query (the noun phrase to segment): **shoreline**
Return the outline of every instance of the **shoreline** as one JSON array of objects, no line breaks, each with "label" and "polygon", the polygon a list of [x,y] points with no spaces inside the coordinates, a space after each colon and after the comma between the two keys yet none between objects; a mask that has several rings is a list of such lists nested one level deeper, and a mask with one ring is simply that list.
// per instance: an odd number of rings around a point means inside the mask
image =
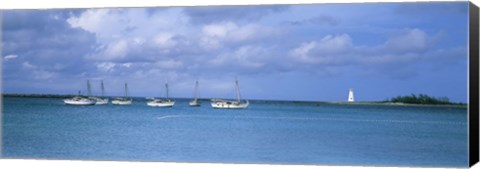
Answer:
[{"label": "shoreline", "polygon": [[468,104],[416,104],[397,102],[386,102],[364,101],[366,102],[361,101],[357,102],[352,102],[340,101],[338,102],[327,102],[325,103],[332,104],[351,105],[370,105],[389,106],[408,106],[427,107],[450,107],[467,108],[468,106]]},{"label": "shoreline", "polygon": [[[415,104],[396,102],[371,101],[358,101],[354,102],[342,101],[311,101],[289,100],[274,100],[252,99],[247,99],[254,102],[271,103],[278,103],[285,102],[297,104],[307,104],[317,106],[321,106],[322,104],[343,105],[366,105],[389,106],[408,106],[429,107],[448,107],[467,108],[469,104]],[[78,95],[73,95],[51,94],[3,94],[2,92],[1,97],[18,97],[41,98],[70,98]],[[213,98],[197,98],[201,101],[209,101]],[[145,97],[135,96],[137,97],[131,97],[135,99],[145,98]],[[108,98],[119,97],[117,96],[103,96]],[[173,98],[176,99],[193,99],[191,98]]]}]

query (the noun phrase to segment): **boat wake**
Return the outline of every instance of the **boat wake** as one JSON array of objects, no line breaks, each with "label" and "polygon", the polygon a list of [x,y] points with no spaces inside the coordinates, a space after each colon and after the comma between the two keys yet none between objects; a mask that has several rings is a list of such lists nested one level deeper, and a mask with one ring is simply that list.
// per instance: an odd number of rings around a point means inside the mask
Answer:
[{"label": "boat wake", "polygon": [[158,121],[159,120],[170,118],[173,118],[180,117],[180,115],[167,115],[165,116],[157,117]]},{"label": "boat wake", "polygon": [[158,120],[161,120],[175,118],[212,118],[235,119],[257,119],[280,120],[292,120],[315,121],[331,121],[352,122],[356,122],[379,123],[389,123],[410,124],[430,124],[453,125],[466,125],[466,122],[446,121],[424,121],[406,120],[402,120],[380,119],[360,119],[338,118],[327,118],[305,117],[284,117],[262,116],[224,116],[204,115],[168,115],[164,116],[157,117]]}]

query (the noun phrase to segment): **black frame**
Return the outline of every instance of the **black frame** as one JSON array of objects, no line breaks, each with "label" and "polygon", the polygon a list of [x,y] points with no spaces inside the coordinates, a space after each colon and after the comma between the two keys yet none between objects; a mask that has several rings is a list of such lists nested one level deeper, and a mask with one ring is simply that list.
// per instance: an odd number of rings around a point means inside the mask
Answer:
[{"label": "black frame", "polygon": [[479,8],[474,4],[470,1],[469,8],[469,70],[469,110],[468,115],[469,123],[469,135],[468,139],[469,143],[469,166],[471,167],[476,164],[479,160]]}]

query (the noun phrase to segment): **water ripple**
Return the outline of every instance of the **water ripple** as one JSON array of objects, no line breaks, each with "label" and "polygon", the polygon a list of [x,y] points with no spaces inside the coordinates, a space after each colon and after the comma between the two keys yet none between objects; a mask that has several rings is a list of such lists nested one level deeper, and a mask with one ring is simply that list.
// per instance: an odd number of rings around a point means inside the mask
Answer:
[{"label": "water ripple", "polygon": [[466,122],[446,121],[426,121],[404,120],[381,119],[359,119],[337,118],[328,118],[306,117],[283,117],[261,116],[224,116],[204,115],[167,115],[163,116],[157,117],[158,120],[162,120],[172,118],[223,118],[246,119],[259,119],[282,120],[302,120],[325,121],[333,121],[356,122],[362,122],[385,123],[393,123],[414,124],[432,124],[455,125],[466,125],[467,123]]}]

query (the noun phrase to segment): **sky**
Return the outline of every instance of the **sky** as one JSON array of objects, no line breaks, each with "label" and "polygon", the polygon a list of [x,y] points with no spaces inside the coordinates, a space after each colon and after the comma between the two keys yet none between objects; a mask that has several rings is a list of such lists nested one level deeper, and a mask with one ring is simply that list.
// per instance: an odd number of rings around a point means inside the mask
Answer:
[{"label": "sky", "polygon": [[436,97],[446,97],[455,102],[467,102],[468,44],[468,2],[424,2],[419,3],[384,3],[230,6],[138,8],[67,9],[33,10],[6,10],[2,12],[2,93],[75,94],[80,90],[86,92],[86,81],[90,80],[94,94],[100,94],[100,80],[104,82],[107,95],[116,96],[124,94],[123,83],[128,82],[130,94],[134,96],[151,97],[165,97],[164,83],[169,83],[171,97],[194,97],[195,80],[199,81],[199,96],[209,98],[235,98],[235,78],[239,81],[241,98],[248,99],[297,100],[320,101],[347,101],[349,87],[354,89],[356,101],[378,101],[401,95],[426,94]]}]

